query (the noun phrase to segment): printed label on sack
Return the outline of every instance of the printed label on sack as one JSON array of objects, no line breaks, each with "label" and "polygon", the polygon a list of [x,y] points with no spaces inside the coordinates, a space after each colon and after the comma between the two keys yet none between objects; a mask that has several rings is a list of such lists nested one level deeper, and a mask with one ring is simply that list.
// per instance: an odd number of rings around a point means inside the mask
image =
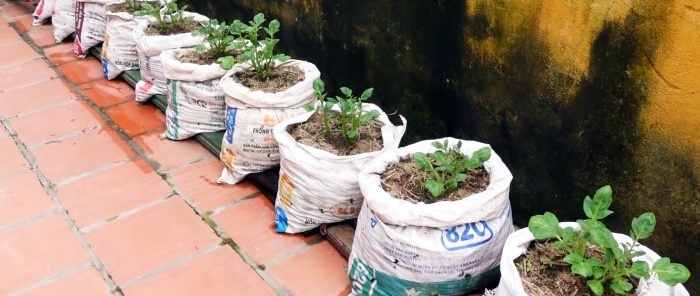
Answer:
[{"label": "printed label on sack", "polygon": [[287,209],[292,206],[292,195],[295,187],[289,179],[287,174],[282,173],[280,176],[278,190],[278,201],[280,205]]},{"label": "printed label on sack", "polygon": [[444,230],[440,241],[447,251],[454,251],[463,249],[476,247],[489,241],[493,238],[494,234],[493,230],[491,229],[486,221],[479,221],[481,222],[467,223],[451,227]]},{"label": "printed label on sack", "polygon": [[235,129],[237,108],[235,108],[227,106],[226,109],[226,115],[225,119],[226,123],[225,122],[226,130],[226,140],[229,144],[233,144],[233,137]]}]

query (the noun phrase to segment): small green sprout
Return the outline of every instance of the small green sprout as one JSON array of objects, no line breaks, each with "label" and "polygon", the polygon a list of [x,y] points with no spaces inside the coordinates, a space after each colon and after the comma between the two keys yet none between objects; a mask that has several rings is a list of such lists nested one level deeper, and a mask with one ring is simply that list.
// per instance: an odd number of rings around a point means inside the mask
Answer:
[{"label": "small green sprout", "polygon": [[166,4],[154,3],[141,3],[141,8],[133,14],[137,16],[149,15],[155,18],[154,26],[160,30],[163,30],[169,27],[182,28],[195,21],[193,17],[184,17],[184,11],[187,7],[186,5],[180,8],[176,1],[172,0]]},{"label": "small green sprout", "polygon": [[[262,26],[266,20],[264,14],[260,13],[254,16],[253,20],[246,24],[236,19],[231,26],[232,33],[237,37],[247,39],[249,42],[238,42],[232,43],[231,49],[241,50],[242,52],[238,59],[231,57],[226,57],[219,61],[222,65],[232,65],[236,62],[249,62],[255,72],[258,79],[264,81],[268,80],[272,71],[276,68],[275,61],[284,62],[291,57],[281,53],[275,54],[274,50],[279,40],[274,38],[275,34],[279,32],[280,24],[276,19],[269,22],[267,27]],[[259,34],[261,29],[267,34],[263,39]]]},{"label": "small green sprout", "polygon": [[483,165],[491,156],[491,150],[487,146],[478,150],[470,157],[461,153],[461,141],[457,142],[453,147],[449,147],[447,139],[442,143],[436,141],[431,144],[437,149],[433,154],[417,153],[413,154],[413,161],[427,173],[424,182],[425,186],[434,197],[439,197],[448,192],[457,188],[461,182],[466,181],[468,177],[467,173]]},{"label": "small green sprout", "polygon": [[[367,88],[359,97],[352,95],[352,90],[346,87],[341,87],[340,90],[343,96],[330,97],[326,97],[324,82],[320,79],[316,79],[313,83],[314,93],[319,101],[316,107],[317,112],[322,119],[324,127],[324,133],[326,137],[330,137],[332,133],[331,129],[332,123],[336,123],[340,129],[341,134],[346,143],[351,145],[356,143],[361,137],[360,128],[365,125],[373,121],[381,114],[377,110],[363,111],[363,103],[370,98],[373,92],[373,88]],[[340,112],[330,110],[335,105],[339,105]],[[312,111],[314,107],[310,105],[304,106],[308,111]]]}]

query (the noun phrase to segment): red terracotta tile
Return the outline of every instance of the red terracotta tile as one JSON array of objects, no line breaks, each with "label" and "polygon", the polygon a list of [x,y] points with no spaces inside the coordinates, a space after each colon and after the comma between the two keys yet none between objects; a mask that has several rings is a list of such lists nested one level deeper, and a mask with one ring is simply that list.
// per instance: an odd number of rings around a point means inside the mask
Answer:
[{"label": "red terracotta tile", "polygon": [[10,42],[0,46],[0,52],[3,52],[0,56],[0,68],[8,70],[15,68],[15,65],[22,64],[26,65],[26,62],[33,60],[46,64],[40,60],[40,55],[33,50],[29,45],[24,42]]},{"label": "red terracotta tile", "polygon": [[[24,33],[28,31],[32,28],[33,18],[31,15],[22,15],[24,16],[20,16],[13,18],[13,21],[15,25],[20,33]],[[53,32],[52,28],[50,32]],[[53,36],[53,33],[50,35]]]},{"label": "red terracotta tile", "polygon": [[5,46],[7,45],[21,42],[24,43],[23,39],[19,35],[12,27],[4,26],[6,27],[0,27],[0,46]]},{"label": "red terracotta tile", "polygon": [[112,80],[104,80],[104,79],[82,84],[79,86],[82,92],[92,101],[97,105],[101,107],[106,107],[131,100],[133,100],[135,96],[133,88],[123,80],[119,78]]},{"label": "red terracotta tile", "polygon": [[92,109],[83,102],[75,100],[62,105],[57,106],[53,108],[34,113],[24,115],[11,119],[11,123],[22,141],[27,145],[31,146],[42,143],[48,143],[73,135],[77,135],[89,131],[99,129],[102,124],[101,119],[96,115]]},{"label": "red terracotta tile", "polygon": [[75,296],[109,296],[113,295],[110,291],[109,286],[105,283],[100,274],[94,267],[90,266],[72,275],[57,280],[46,285],[30,291],[21,295],[26,296],[66,295]]},{"label": "red terracotta tile", "polygon": [[32,283],[55,273],[81,265],[88,260],[77,239],[60,216],[55,215],[48,218],[25,226],[10,232],[0,234],[0,263],[0,279],[0,295],[7,295],[14,291],[25,288]]},{"label": "red terracotta tile", "polygon": [[29,9],[27,6],[20,5],[17,3],[13,4],[15,5],[7,5],[3,6],[3,14],[6,16],[11,17],[15,17],[30,14],[34,11]]},{"label": "red terracotta tile", "polygon": [[276,295],[254,271],[233,251],[229,247],[224,246],[184,264],[166,271],[133,286],[123,288],[125,295],[134,296],[146,296],[157,295],[180,296],[202,295],[213,296],[244,295]]},{"label": "red terracotta tile", "polygon": [[255,194],[259,192],[258,188],[249,182],[245,181],[235,185],[229,185],[217,184],[216,180],[224,167],[217,158],[201,161],[190,166],[177,169],[172,175],[172,179],[179,193],[195,204],[197,208],[203,211],[209,211],[233,201]]},{"label": "red terracotta tile", "polygon": [[0,178],[0,227],[19,222],[48,211],[52,209],[54,205],[44,189],[40,184],[36,176],[30,172],[26,172],[15,176]]},{"label": "red terracotta tile", "polygon": [[[56,73],[41,59],[30,60],[25,60],[24,62],[13,64],[9,67],[1,69],[3,74],[0,77],[0,89],[7,91],[13,89],[35,84],[39,82],[49,80],[57,77]],[[7,56],[5,55],[0,55],[0,60]],[[4,49],[0,48],[0,52]]]},{"label": "red terracotta tile", "polygon": [[48,108],[60,104],[75,100],[75,96],[60,79],[48,79],[35,84],[0,92],[0,114],[9,117],[28,112]]},{"label": "red terracotta tile", "polygon": [[27,30],[27,33],[30,38],[37,46],[42,47],[52,46],[57,44],[54,37],[53,27],[49,24],[50,25],[31,26],[30,22],[30,26]]},{"label": "red terracotta tile", "polygon": [[210,152],[194,139],[190,139],[179,141],[173,141],[168,139],[160,138],[159,133],[154,132],[137,137],[135,140],[144,151],[149,158],[155,160],[160,166],[160,170],[167,170],[172,168],[204,159],[209,159],[214,157]]},{"label": "red terracotta tile", "polygon": [[0,177],[11,174],[23,171],[27,171],[30,169],[30,165],[21,153],[19,149],[12,138],[6,137],[1,139],[0,140],[0,154],[2,157],[2,165],[0,165]]},{"label": "red terracotta tile", "polygon": [[57,183],[64,179],[88,172],[107,165],[118,162],[127,160],[133,153],[122,139],[112,130],[106,127],[102,127],[102,129],[90,131],[83,134],[58,141],[32,149],[39,167],[49,179]]},{"label": "red terracotta tile", "polygon": [[80,227],[112,218],[123,212],[134,209],[170,195],[173,191],[164,180],[144,162],[140,160],[135,162],[128,162],[96,174],[64,185],[60,184],[58,190],[58,196],[62,203],[76,223]]},{"label": "red terracotta tile", "polygon": [[87,58],[64,64],[58,66],[58,70],[62,72],[65,76],[67,80],[77,85],[96,80],[103,79],[102,66],[100,62],[96,58],[92,57],[87,57]]},{"label": "red terracotta tile", "polygon": [[214,245],[220,241],[211,228],[198,217],[181,198],[176,196],[156,205],[142,210],[132,215],[111,222],[87,234],[90,244],[116,282],[120,284],[150,272],[157,268],[175,260],[192,254],[201,249]]},{"label": "red terracotta tile", "polygon": [[43,48],[44,53],[47,58],[52,64],[56,65],[60,65],[68,63],[79,60],[73,51],[73,43],[62,43]]},{"label": "red terracotta tile", "polygon": [[275,219],[273,205],[261,195],[253,199],[244,201],[231,207],[213,216],[214,221],[228,234],[235,243],[239,246],[259,264],[264,264],[289,252],[296,248],[306,244],[309,241],[317,238],[317,235],[308,237],[304,237],[300,235],[278,234],[275,230]]},{"label": "red terracotta tile", "polygon": [[347,295],[350,291],[350,285],[347,273],[347,262],[328,241],[324,241],[299,254],[298,254],[267,269],[267,272],[273,276],[276,280],[295,295],[315,296],[336,295]]},{"label": "red terracotta tile", "polygon": [[161,111],[151,104],[140,104],[134,101],[131,101],[111,107],[107,111],[108,116],[128,135],[132,137],[138,135],[148,132],[164,130],[165,117]]}]

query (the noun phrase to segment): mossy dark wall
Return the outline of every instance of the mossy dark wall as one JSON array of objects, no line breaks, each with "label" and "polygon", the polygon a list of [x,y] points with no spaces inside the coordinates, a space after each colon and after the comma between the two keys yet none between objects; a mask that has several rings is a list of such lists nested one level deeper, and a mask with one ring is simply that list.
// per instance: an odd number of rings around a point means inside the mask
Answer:
[{"label": "mossy dark wall", "polygon": [[[695,246],[700,240],[700,169],[692,153],[668,144],[642,128],[641,113],[648,100],[651,68],[649,61],[654,59],[669,4],[653,1],[643,1],[623,18],[606,21],[591,42],[586,73],[560,69],[552,58],[554,54],[536,29],[538,20],[535,13],[504,4],[511,1],[403,1],[381,0],[335,1],[211,0],[188,3],[192,9],[220,19],[250,20],[255,12],[265,12],[268,18],[278,18],[282,24],[280,48],[295,58],[309,61],[317,65],[331,91],[345,85],[357,90],[374,87],[373,101],[390,113],[396,111],[408,118],[409,124],[405,144],[424,139],[449,136],[488,142],[504,160],[514,175],[511,196],[516,224],[525,225],[529,216],[549,210],[554,212],[564,221],[582,217],[581,204],[584,196],[606,183],[614,187],[614,214],[608,223],[615,231],[627,233],[631,218],[645,211],[655,211],[659,225],[655,235],[645,243],[664,255],[688,265],[695,274],[687,286],[699,294],[700,252]],[[520,25],[512,25],[514,15],[518,15]]]}]

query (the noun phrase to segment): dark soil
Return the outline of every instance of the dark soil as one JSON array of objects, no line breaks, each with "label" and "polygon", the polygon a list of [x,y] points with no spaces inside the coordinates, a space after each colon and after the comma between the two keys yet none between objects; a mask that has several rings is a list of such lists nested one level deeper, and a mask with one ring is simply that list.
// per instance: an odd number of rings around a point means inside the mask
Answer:
[{"label": "dark soil", "polygon": [[[208,65],[217,63],[217,60],[222,56],[216,56],[208,52],[202,52],[202,53],[195,51],[189,51],[176,57],[177,60],[183,63],[189,63],[203,65]],[[235,57],[239,55],[241,51],[232,51],[227,54]]]},{"label": "dark soil", "polygon": [[306,122],[292,126],[289,131],[291,135],[296,141],[305,145],[333,153],[340,156],[353,155],[369,152],[378,151],[383,148],[381,132],[382,123],[378,121],[374,121],[360,128],[360,139],[354,144],[348,144],[341,135],[338,123],[331,123],[331,135],[327,137],[324,134],[322,117],[315,113]]},{"label": "dark soil", "polygon": [[127,3],[123,3],[115,4],[110,7],[110,12],[118,13],[119,12],[125,12],[133,15],[136,11],[140,10],[141,4],[144,3],[149,3],[153,4],[157,2],[155,1],[136,1],[134,7],[130,7]]},{"label": "dark soil", "polygon": [[235,81],[253,90],[257,90],[274,93],[280,91],[285,90],[294,85],[304,80],[305,76],[302,70],[296,66],[279,66],[272,71],[268,80],[262,81],[258,79],[256,74],[253,69],[246,71],[237,73],[232,77]]},{"label": "dark soil", "polygon": [[200,23],[194,22],[190,22],[183,25],[173,25],[168,22],[168,25],[162,28],[159,27],[154,24],[149,25],[145,30],[145,34],[149,36],[161,35],[162,36],[174,35],[183,33],[187,33],[196,31]]},{"label": "dark soil", "polygon": [[[570,265],[566,264],[561,261],[566,255],[565,251],[554,248],[551,241],[535,241],[529,247],[526,253],[514,261],[519,271],[524,288],[528,295],[533,296],[569,295],[574,296],[596,296],[586,285],[586,279],[580,276],[573,275],[570,270]],[[634,287],[631,293],[623,294],[616,294],[612,291],[606,290],[603,295],[606,296],[633,296],[638,283],[638,279],[632,279],[631,282]],[[593,247],[589,247],[586,251],[586,257],[592,257],[603,258],[604,256],[600,251]]]},{"label": "dark soil", "polygon": [[140,4],[141,3],[137,3],[137,5],[133,8],[128,5],[129,4],[124,3],[120,3],[118,4],[114,4],[114,5],[110,7],[110,12],[118,13],[119,12],[125,12],[131,14],[132,14],[139,10]]},{"label": "dark soil", "polygon": [[427,204],[442,201],[453,201],[460,200],[476,193],[482,192],[487,188],[490,182],[490,178],[488,173],[482,165],[469,173],[466,181],[461,183],[456,190],[449,192],[438,198],[434,198],[428,190],[424,186],[424,179],[427,173],[410,159],[401,159],[399,163],[395,164],[390,167],[380,176],[382,185],[384,190],[394,197],[416,203],[422,202]]}]

